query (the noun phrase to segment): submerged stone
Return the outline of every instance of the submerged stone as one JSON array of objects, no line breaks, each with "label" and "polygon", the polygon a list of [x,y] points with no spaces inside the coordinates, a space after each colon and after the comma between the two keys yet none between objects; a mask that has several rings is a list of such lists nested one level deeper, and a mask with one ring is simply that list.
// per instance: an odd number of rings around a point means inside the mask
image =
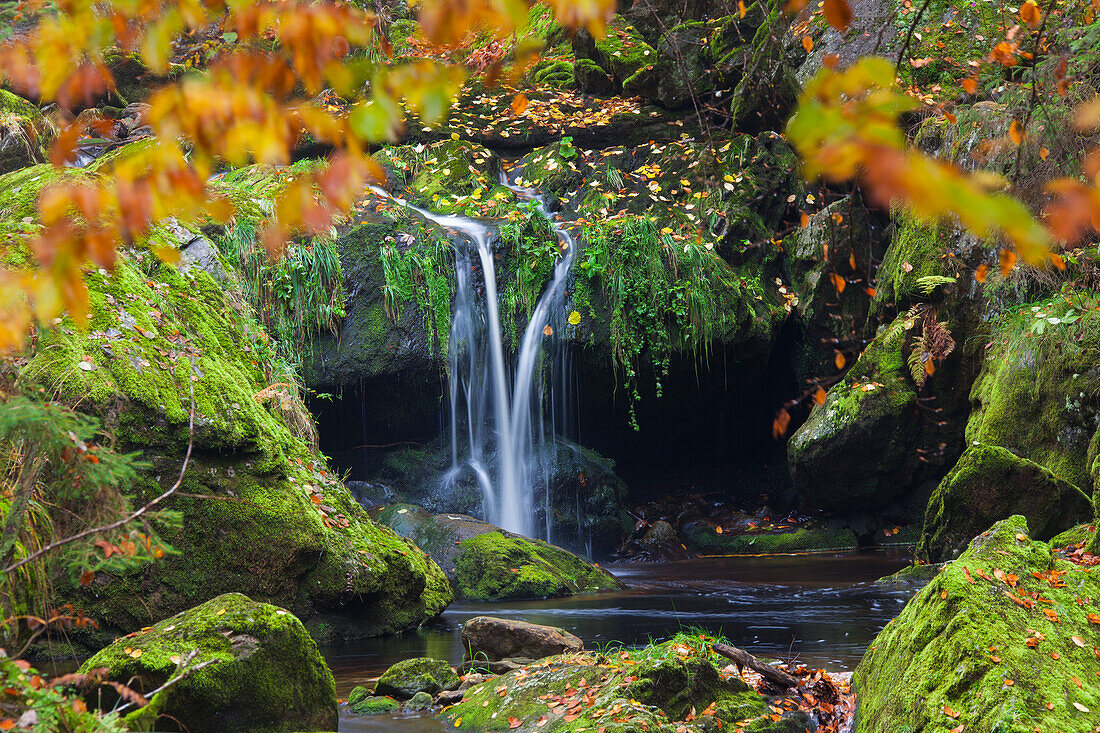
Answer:
[{"label": "submerged stone", "polygon": [[458,676],[447,661],[424,657],[405,660],[392,665],[379,679],[375,689],[375,694],[407,700],[422,692],[430,694],[434,696],[445,690],[457,689],[461,682]]},{"label": "submerged stone", "polygon": [[[126,724],[134,730],[184,730],[247,733],[333,730],[337,723],[335,682],[317,647],[300,621],[288,611],[268,604],[253,602],[241,594],[228,593],[121,639],[84,662],[81,673],[104,668],[106,679],[116,681],[148,695],[186,670],[193,670],[151,698],[150,704],[126,716]],[[88,696],[89,701],[109,710],[119,695],[112,688],[104,686]]]}]

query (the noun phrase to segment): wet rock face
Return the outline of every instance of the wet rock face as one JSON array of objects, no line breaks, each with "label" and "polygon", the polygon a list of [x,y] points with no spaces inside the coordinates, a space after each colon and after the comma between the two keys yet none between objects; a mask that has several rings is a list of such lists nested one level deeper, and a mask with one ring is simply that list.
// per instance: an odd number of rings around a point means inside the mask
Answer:
[{"label": "wet rock face", "polygon": [[930,562],[941,562],[955,558],[966,548],[972,538],[994,522],[1012,515],[1024,515],[1035,539],[1048,540],[1057,534],[1091,518],[1092,512],[1090,497],[1076,487],[1036,463],[1018,457],[1006,449],[988,445],[974,445],[967,449],[930,498],[923,531],[917,550],[917,556]]},{"label": "wet rock face", "polygon": [[582,651],[583,643],[579,638],[559,628],[518,621],[481,616],[469,620],[463,625],[462,638],[472,658],[480,658],[482,654],[491,661],[519,657],[538,659],[559,654]]},{"label": "wet rock face", "polygon": [[0,175],[47,161],[45,150],[53,135],[53,129],[35,105],[4,89],[0,89]]},{"label": "wet rock face", "polygon": [[873,642],[852,678],[858,701],[857,733],[910,730],[944,730],[962,725],[965,731],[1038,730],[1086,731],[1095,728],[1100,693],[1095,684],[1100,637],[1090,616],[1095,615],[1094,599],[1100,596],[1100,583],[1096,573],[1060,559],[1045,543],[1032,540],[1024,517],[1015,516],[998,523],[974,539],[961,557],[950,563],[913,599]]},{"label": "wet rock face", "polygon": [[[148,694],[187,668],[194,670],[154,697],[149,705],[127,716],[126,722],[133,730],[201,730],[246,733],[334,730],[337,724],[335,682],[316,646],[300,621],[288,611],[268,604],[256,603],[242,595],[230,592],[115,642],[85,662],[81,672],[104,668],[106,677]],[[109,707],[114,701],[113,688],[105,687],[89,695],[89,701]]]}]

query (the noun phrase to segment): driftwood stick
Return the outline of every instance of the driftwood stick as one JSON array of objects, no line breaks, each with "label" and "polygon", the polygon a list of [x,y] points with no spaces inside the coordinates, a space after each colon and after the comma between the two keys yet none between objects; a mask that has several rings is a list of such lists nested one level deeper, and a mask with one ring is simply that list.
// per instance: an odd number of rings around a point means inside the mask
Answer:
[{"label": "driftwood stick", "polygon": [[746,667],[757,672],[769,682],[784,689],[795,687],[800,683],[799,679],[760,660],[743,649],[724,644],[716,643],[711,647],[714,652],[730,659],[740,667]]}]

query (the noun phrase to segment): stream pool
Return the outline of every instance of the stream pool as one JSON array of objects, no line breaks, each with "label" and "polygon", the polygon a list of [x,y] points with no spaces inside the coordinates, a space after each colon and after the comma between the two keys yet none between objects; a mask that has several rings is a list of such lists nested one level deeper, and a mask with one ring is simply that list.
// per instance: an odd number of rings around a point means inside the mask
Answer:
[{"label": "stream pool", "polygon": [[[727,636],[732,642],[759,656],[798,661],[835,672],[853,670],[872,638],[899,612],[914,590],[880,587],[870,582],[906,566],[909,557],[903,551],[871,551],[789,556],[702,558],[672,563],[611,565],[606,567],[630,587],[617,592],[548,600],[453,604],[435,624],[404,636],[373,639],[323,649],[336,678],[338,696],[344,700],[354,686],[370,682],[396,661],[421,655],[447,659],[456,665],[462,661],[460,624],[475,615],[491,615],[562,627],[580,637],[589,649],[608,644],[639,645],[669,637],[681,628],[696,626]],[[438,733],[446,728],[431,716],[409,715],[360,717],[344,715],[341,707],[340,732]]]}]

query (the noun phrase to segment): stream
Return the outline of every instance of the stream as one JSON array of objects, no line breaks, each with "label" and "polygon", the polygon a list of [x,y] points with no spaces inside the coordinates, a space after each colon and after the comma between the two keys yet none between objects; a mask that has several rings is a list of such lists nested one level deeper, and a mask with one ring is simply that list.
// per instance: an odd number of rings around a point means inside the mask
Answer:
[{"label": "stream", "polygon": [[[659,564],[615,564],[607,568],[630,586],[618,592],[543,600],[452,604],[435,624],[404,636],[364,640],[323,650],[336,678],[338,698],[345,700],[353,687],[371,682],[396,661],[424,655],[447,660],[456,665],[463,660],[459,625],[475,615],[491,615],[562,627],[580,637],[590,650],[605,645],[642,645],[669,637],[682,628],[697,627],[727,636],[732,642],[759,656],[797,661],[834,672],[853,670],[872,639],[899,612],[914,590],[876,586],[872,581],[908,565],[906,552],[882,551],[755,557],[714,557]],[[439,733],[447,728],[430,714],[403,714],[361,717],[344,715],[341,707],[340,732]]]}]

